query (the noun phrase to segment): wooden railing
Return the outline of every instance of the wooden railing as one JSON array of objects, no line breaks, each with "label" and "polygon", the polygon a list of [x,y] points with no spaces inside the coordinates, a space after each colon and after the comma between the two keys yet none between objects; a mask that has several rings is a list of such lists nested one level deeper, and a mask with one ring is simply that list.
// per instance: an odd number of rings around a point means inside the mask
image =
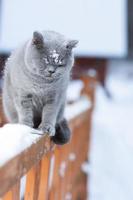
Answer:
[{"label": "wooden railing", "polygon": [[[88,160],[88,152],[90,140],[91,118],[93,107],[93,103],[92,101],[92,106],[87,108],[86,110],[79,114],[69,121],[69,125],[72,131],[72,137],[70,143],[63,146],[57,146],[53,144],[48,136],[43,136],[37,141],[39,142],[33,144],[18,155],[11,159],[2,166],[0,168],[0,200],[20,200],[20,188],[25,188],[21,195],[26,200],[85,200],[87,195],[87,190],[86,186],[87,182],[87,177],[85,173],[82,169],[82,164]],[[88,78],[84,78],[85,88],[81,91],[88,96],[89,100],[94,101],[94,94],[95,78],[90,78],[86,77]],[[26,178],[26,185],[21,183],[21,179],[25,176]],[[0,123],[3,123],[2,118]]]}]

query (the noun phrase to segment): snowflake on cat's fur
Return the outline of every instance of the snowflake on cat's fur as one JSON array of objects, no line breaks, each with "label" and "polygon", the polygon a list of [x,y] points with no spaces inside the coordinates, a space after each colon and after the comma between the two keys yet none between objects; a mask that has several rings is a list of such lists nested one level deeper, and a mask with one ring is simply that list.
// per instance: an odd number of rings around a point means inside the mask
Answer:
[{"label": "snowflake on cat's fur", "polygon": [[47,58],[45,56],[43,59],[47,65],[48,63],[49,65],[49,62]]},{"label": "snowflake on cat's fur", "polygon": [[53,58],[55,63],[58,64],[60,62],[58,61],[62,62],[59,60],[59,54],[55,51],[57,50],[54,50],[49,53],[51,53],[50,57]]}]

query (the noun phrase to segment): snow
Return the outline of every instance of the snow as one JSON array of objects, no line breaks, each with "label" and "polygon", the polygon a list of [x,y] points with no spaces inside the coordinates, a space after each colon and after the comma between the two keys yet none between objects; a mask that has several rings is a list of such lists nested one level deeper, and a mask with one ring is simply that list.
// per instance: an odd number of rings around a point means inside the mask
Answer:
[{"label": "snow", "polygon": [[133,63],[127,62],[120,62],[116,61],[111,63],[109,68],[110,73],[107,79],[107,86],[110,91],[112,95],[112,99],[108,99],[100,86],[98,86],[96,94],[96,107],[94,113],[93,120],[92,136],[90,158],[90,178],[88,186],[89,194],[89,200],[133,200],[133,187],[132,189],[133,181]]},{"label": "snow", "polygon": [[84,173],[89,175],[90,171],[90,165],[88,161],[84,161],[86,162],[82,163],[81,167],[81,171],[84,172]]},{"label": "snow", "polygon": [[39,135],[36,135],[41,133],[41,131],[33,129],[25,125],[17,124],[7,124],[0,128],[0,166],[2,165],[10,159],[18,154],[31,145],[31,144],[36,142],[40,137]]},{"label": "snow", "polygon": [[81,113],[86,111],[86,110],[91,108],[91,102],[87,97],[83,96],[78,100],[80,101],[78,101],[73,104],[68,104],[65,109],[65,117],[67,120],[71,120],[72,119],[78,115],[82,114]]},{"label": "snow", "polygon": [[48,60],[45,56],[43,59],[47,65],[48,64],[49,64]]},{"label": "snow", "polygon": [[71,102],[76,101],[79,99],[81,91],[84,86],[83,82],[80,80],[74,80],[76,81],[71,81],[67,90],[67,101],[69,102],[73,101]]},{"label": "snow", "polygon": [[50,158],[50,163],[49,176],[48,185],[49,183],[48,188],[51,189],[53,178],[54,171],[55,159],[55,155],[52,155],[51,160]]},{"label": "snow", "polygon": [[67,192],[65,196],[65,200],[72,200],[72,194],[69,192]]},{"label": "snow", "polygon": [[91,77],[96,77],[97,73],[95,69],[89,69],[88,71],[88,75]]},{"label": "snow", "polygon": [[60,177],[64,178],[67,165],[66,166],[66,161],[62,161],[61,165],[60,163],[59,173]]},{"label": "snow", "polygon": [[73,162],[74,161],[76,160],[76,154],[73,152],[71,152],[68,157],[69,161]]},{"label": "snow", "polygon": [[55,63],[58,63],[59,61],[59,54],[55,51],[57,50],[55,50],[51,51],[51,53],[50,57],[52,57],[53,58]]}]

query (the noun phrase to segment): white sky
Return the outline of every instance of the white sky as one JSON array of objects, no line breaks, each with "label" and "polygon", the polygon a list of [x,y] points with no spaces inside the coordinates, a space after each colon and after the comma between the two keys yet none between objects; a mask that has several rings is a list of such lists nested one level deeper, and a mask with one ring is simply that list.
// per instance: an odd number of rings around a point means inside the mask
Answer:
[{"label": "white sky", "polygon": [[39,30],[48,29],[58,31],[62,33],[71,38],[77,39],[80,41],[79,46],[76,51],[77,54],[89,55],[120,56],[125,55],[127,49],[126,30],[126,0],[69,0],[65,1],[61,0],[48,0],[50,1],[43,0],[39,0],[35,1],[31,0],[26,1],[26,0],[21,1],[15,0],[3,0],[2,25],[2,31],[0,41],[0,48],[5,50],[9,50],[13,49],[26,39],[31,36],[34,30]]}]

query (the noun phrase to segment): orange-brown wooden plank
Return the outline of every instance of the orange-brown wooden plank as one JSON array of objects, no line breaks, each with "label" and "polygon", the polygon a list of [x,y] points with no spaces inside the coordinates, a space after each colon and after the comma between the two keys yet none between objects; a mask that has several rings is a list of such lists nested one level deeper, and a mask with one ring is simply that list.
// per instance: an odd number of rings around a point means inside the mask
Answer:
[{"label": "orange-brown wooden plank", "polygon": [[66,173],[68,165],[68,154],[69,150],[68,146],[70,145],[66,144],[65,146],[60,149],[60,158],[61,158],[60,162],[59,169],[58,168],[60,178],[59,187],[60,188],[59,191],[59,200],[60,200],[64,199],[65,193],[65,189],[66,177]]},{"label": "orange-brown wooden plank", "polygon": [[28,172],[26,182],[25,200],[46,200],[48,195],[48,181],[49,173],[50,159],[50,155],[48,154],[47,156],[43,157],[43,159],[35,166]]},{"label": "orange-brown wooden plank", "polygon": [[3,198],[0,199],[1,200],[20,200],[20,182],[19,182],[14,186],[13,187],[10,191],[5,194]]},{"label": "orange-brown wooden plank", "polygon": [[19,200],[20,198],[20,180],[12,189],[12,194],[13,200]]},{"label": "orange-brown wooden plank", "polygon": [[4,200],[13,200],[12,193],[12,191],[10,191],[1,199]]},{"label": "orange-brown wooden plank", "polygon": [[48,155],[44,157],[41,161],[41,167],[40,178],[39,187],[38,200],[47,200],[48,198],[48,181],[49,177],[50,161],[50,156],[48,153]]},{"label": "orange-brown wooden plank", "polygon": [[61,146],[61,147],[58,146],[55,150],[54,155],[55,153],[55,161],[53,175],[52,184],[49,191],[49,200],[58,200],[63,199],[64,190],[65,178],[62,177],[61,173],[62,163],[66,164],[66,144],[65,146]]},{"label": "orange-brown wooden plank", "polygon": [[[59,191],[56,190],[57,186],[59,188],[59,184],[60,178],[59,180],[59,175],[58,171],[59,171],[60,155],[60,149],[58,148],[56,148],[54,152],[55,160],[54,166],[54,170],[52,179],[52,183],[49,189],[48,199],[51,200],[59,200]],[[59,190],[61,189],[57,189]]]},{"label": "orange-brown wooden plank", "polygon": [[40,163],[39,163],[33,167],[32,168],[28,173],[27,175],[26,182],[26,187],[25,196],[25,200],[37,200],[38,196],[38,188],[40,176]]},{"label": "orange-brown wooden plank", "polygon": [[23,199],[28,200],[33,200],[34,193],[35,181],[35,175],[36,167],[33,167],[28,173],[26,179],[26,185],[25,198]]}]

